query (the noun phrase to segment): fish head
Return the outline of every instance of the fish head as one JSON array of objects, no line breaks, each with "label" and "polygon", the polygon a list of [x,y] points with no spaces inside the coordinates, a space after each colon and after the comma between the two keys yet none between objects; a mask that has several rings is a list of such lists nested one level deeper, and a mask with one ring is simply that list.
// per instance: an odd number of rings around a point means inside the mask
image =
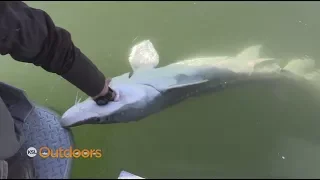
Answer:
[{"label": "fish head", "polygon": [[[83,124],[91,124],[108,123],[112,123],[128,121],[132,121],[142,116],[143,112],[140,110],[146,110],[148,106],[156,97],[160,96],[160,92],[151,86],[135,83],[128,81],[120,83],[116,83],[116,79],[115,82],[111,81],[110,87],[115,91],[116,97],[114,101],[110,101],[108,104],[100,106],[91,98],[89,98],[82,102],[76,104],[70,108],[63,114],[61,122],[63,126],[77,126]],[[128,76],[128,73],[124,74]]]}]

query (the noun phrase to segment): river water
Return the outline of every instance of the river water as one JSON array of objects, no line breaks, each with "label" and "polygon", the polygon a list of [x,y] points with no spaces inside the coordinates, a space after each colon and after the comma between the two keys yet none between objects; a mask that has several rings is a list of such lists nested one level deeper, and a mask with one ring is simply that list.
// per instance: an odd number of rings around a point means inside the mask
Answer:
[{"label": "river water", "polygon": [[[190,99],[180,104],[135,123],[107,125],[89,125],[73,128],[76,143],[79,148],[99,148],[103,150],[103,157],[99,159],[75,159],[72,178],[116,178],[122,169],[147,178],[215,178],[248,177],[315,178],[320,176],[320,133],[318,129],[320,125],[319,112],[320,103],[311,95],[304,90],[281,84],[276,89],[265,86],[251,85],[246,87],[228,90],[223,92]],[[160,56],[160,66],[191,57],[210,55],[234,55],[246,47],[258,44],[264,45],[262,55],[279,59],[283,62],[295,58],[309,57],[319,63],[320,31],[320,2],[193,2],[28,2],[31,6],[45,10],[50,14],[56,24],[70,31],[76,45],[109,77],[116,76],[131,70],[127,61],[130,47],[141,40],[150,39],[154,44]],[[84,95],[67,82],[55,75],[29,64],[20,63],[12,60],[9,56],[1,57],[0,75],[1,80],[25,90],[32,100],[62,113],[74,104],[76,94]]]}]

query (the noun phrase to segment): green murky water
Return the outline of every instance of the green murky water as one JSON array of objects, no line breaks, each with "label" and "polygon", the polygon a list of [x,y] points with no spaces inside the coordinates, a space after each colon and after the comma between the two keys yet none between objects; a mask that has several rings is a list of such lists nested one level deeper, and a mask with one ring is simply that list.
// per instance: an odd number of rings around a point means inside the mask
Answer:
[{"label": "green murky water", "polygon": [[[89,125],[73,128],[77,146],[85,148],[103,148],[103,158],[96,160],[75,160],[73,170],[73,178],[116,178],[122,169],[147,178],[162,178],[261,177],[315,178],[320,176],[320,134],[318,128],[320,124],[319,103],[309,94],[302,90],[283,85],[275,90],[266,86],[254,86],[238,89],[231,89],[221,93],[209,95],[187,101],[136,123],[96,126]],[[106,76],[114,76],[130,71],[127,59],[130,47],[141,40],[151,39],[160,55],[160,65],[200,55],[233,55],[249,45],[263,44],[263,54],[286,61],[295,58],[309,56],[319,63],[320,31],[320,2],[136,2],[28,2],[31,6],[45,10],[50,14],[56,24],[70,31],[76,45],[99,66]],[[41,104],[63,112],[73,104],[78,90],[55,75],[47,73],[39,68],[14,61],[9,57],[1,57],[0,75],[1,80],[26,90],[31,99]]]}]

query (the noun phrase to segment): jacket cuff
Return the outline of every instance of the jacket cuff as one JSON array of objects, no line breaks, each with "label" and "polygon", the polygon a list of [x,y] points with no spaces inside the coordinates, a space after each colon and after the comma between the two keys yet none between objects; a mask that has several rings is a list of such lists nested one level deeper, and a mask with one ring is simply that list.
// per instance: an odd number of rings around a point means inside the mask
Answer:
[{"label": "jacket cuff", "polygon": [[78,88],[89,96],[93,97],[98,95],[103,89],[105,84],[105,77],[103,73],[93,64],[91,60],[87,57],[77,48],[76,47],[76,51],[78,51],[77,56],[76,56],[72,66],[69,71],[65,74],[62,75],[62,77]]}]

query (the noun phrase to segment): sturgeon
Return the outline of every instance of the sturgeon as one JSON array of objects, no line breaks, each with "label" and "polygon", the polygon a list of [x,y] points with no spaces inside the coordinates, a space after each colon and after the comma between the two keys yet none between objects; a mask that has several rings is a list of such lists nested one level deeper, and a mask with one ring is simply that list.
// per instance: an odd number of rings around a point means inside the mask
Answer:
[{"label": "sturgeon", "polygon": [[193,58],[180,61],[161,67],[157,67],[159,63],[159,56],[150,40],[145,40],[132,47],[129,57],[129,62],[133,70],[111,79],[110,87],[117,92],[117,96],[116,100],[108,103],[107,105],[99,106],[90,98],[71,107],[63,115],[61,121],[62,126],[67,127],[71,127],[86,124],[101,124],[120,123],[136,121],[143,119],[149,116],[181,102],[191,97],[194,97],[208,93],[216,93],[231,88],[255,83],[278,82],[276,81],[297,83],[306,82],[310,85],[319,84],[320,71],[316,69],[314,60],[306,58],[304,59],[294,59],[288,62],[288,64],[282,68],[274,58],[264,58],[260,57],[261,44],[248,47],[236,55],[230,56],[213,56]]}]

